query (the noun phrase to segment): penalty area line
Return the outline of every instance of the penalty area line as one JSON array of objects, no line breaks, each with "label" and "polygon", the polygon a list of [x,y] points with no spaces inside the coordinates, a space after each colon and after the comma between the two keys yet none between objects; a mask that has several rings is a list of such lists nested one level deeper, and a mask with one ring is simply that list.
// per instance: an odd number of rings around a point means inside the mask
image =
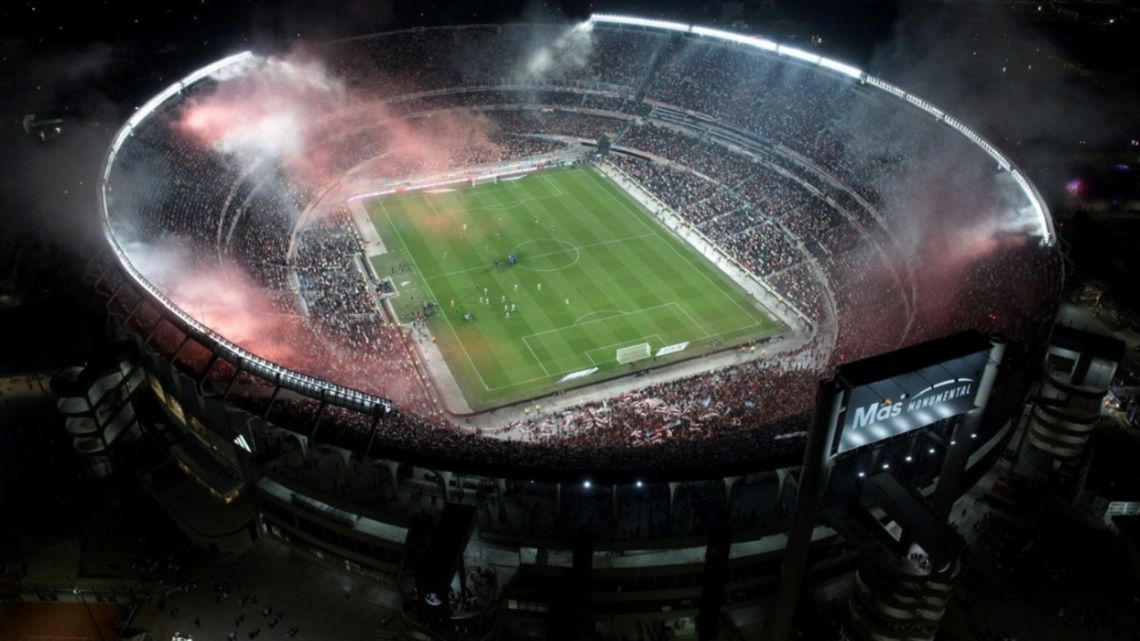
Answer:
[{"label": "penalty area line", "polygon": [[523,341],[526,346],[530,352],[532,356],[540,366],[547,377],[551,376],[544,363],[537,355],[533,348],[529,343],[527,339],[529,337],[523,337]]}]

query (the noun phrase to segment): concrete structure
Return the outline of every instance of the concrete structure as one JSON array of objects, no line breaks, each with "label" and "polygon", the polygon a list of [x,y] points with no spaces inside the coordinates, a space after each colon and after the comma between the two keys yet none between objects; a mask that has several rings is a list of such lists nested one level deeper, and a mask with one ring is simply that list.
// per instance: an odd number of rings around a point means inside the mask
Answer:
[{"label": "concrete structure", "polygon": [[1023,474],[1048,476],[1065,465],[1078,462],[1102,412],[1103,401],[1124,353],[1125,345],[1120,340],[1060,325],[1056,325],[1049,345],[1045,371],[1039,393],[1035,399],[1021,456],[1023,465],[1019,467]]}]

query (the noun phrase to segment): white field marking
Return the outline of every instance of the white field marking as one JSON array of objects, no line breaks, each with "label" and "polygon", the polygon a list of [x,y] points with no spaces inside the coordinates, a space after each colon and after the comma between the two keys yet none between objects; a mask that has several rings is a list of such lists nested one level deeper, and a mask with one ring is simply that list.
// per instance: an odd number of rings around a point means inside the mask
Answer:
[{"label": "white field marking", "polygon": [[505,211],[513,209],[518,206],[527,204],[533,202],[553,198],[557,196],[542,196],[538,197],[533,197],[512,202],[495,204],[472,208],[463,209],[463,213],[469,213],[481,211]]},{"label": "white field marking", "polygon": [[588,317],[596,314],[613,313],[620,315],[624,313],[623,310],[613,309],[605,309],[603,310],[597,310],[583,315],[574,321],[571,325],[575,325]]},{"label": "white field marking", "polygon": [[[393,230],[399,239],[409,260],[413,265],[428,289],[429,293],[433,299],[439,300],[434,293],[428,283],[428,279],[424,278],[421,271],[398,228],[392,220],[388,211],[385,206],[381,202],[381,208]],[[472,368],[486,391],[493,391],[486,383],[466,348],[465,344],[459,337],[448,315],[444,312],[443,316],[456,341],[464,352]]]},{"label": "white field marking", "polygon": [[[548,374],[543,376],[535,377],[529,379],[521,380],[501,386],[491,388],[487,391],[496,392],[502,390],[520,386],[542,380],[546,380],[552,377]],[[546,371],[544,366],[543,369]]]},{"label": "white field marking", "polygon": [[538,357],[536,353],[526,340],[524,336],[524,344],[528,349],[535,360],[540,366],[544,373],[547,377],[551,376],[551,375],[545,366],[544,362]]},{"label": "white field marking", "polygon": [[[508,384],[491,388],[488,390],[494,392],[523,385],[550,378],[549,375],[520,380]],[[715,339],[716,337],[754,327],[761,327],[765,324],[760,322],[756,322],[751,325],[749,325],[719,333],[700,340],[704,340]]]},{"label": "white field marking", "polygon": [[[753,323],[714,334],[710,333],[702,326],[677,302],[671,302],[628,312],[620,312],[616,315],[598,319],[584,323],[578,324],[578,321],[570,325],[540,332],[523,337],[524,342],[530,349],[529,339],[539,336],[555,332],[559,332],[569,329],[573,329],[594,323],[603,322],[610,320],[670,306],[675,306],[688,318],[692,324],[700,329],[706,335],[698,340],[706,340],[756,327],[765,326],[763,323],[750,316],[749,319]],[[605,346],[590,348],[587,352],[587,357],[596,365],[598,364],[588,352],[630,342],[631,341],[620,341],[620,342]],[[652,336],[656,337],[664,344],[666,342],[654,333]],[[604,311],[618,311],[616,310],[601,310]],[[543,366],[544,371],[548,370]],[[531,347],[532,355],[534,353]],[[503,386],[509,387],[514,385]]]},{"label": "white field marking", "polygon": [[[648,342],[648,338],[655,338],[664,345],[664,341],[656,334],[645,336],[627,341],[621,341],[607,345],[588,349],[583,352],[590,361],[591,365],[595,366],[599,366],[610,363],[606,360],[599,362],[592,356],[591,352],[613,347],[619,345],[624,345],[633,341]],[[532,347],[529,344],[528,337],[523,338],[524,342],[536,360],[539,360]],[[540,365],[547,376],[551,376],[548,370],[543,363],[539,361]],[[504,387],[509,387],[520,383],[515,383]],[[530,379],[534,381],[539,379]],[[494,388],[498,390],[503,388]]]},{"label": "white field marking", "polygon": [[[555,194],[547,196],[536,196],[512,202],[505,203],[498,203],[493,205],[477,206],[477,208],[449,210],[441,210],[431,202],[431,198],[427,197],[423,194],[412,194],[420,197],[430,207],[433,212],[438,213],[446,214],[446,216],[459,216],[459,214],[472,213],[482,211],[502,211],[509,210],[523,204],[538,201],[543,201],[561,196],[563,194]],[[383,201],[382,197],[379,201]]]},{"label": "white field marking", "polygon": [[556,255],[564,253],[574,252],[574,258],[572,262],[563,266],[557,267],[548,267],[544,268],[534,267],[524,263],[516,266],[532,271],[539,272],[554,272],[570,268],[577,264],[581,259],[581,251],[578,247],[567,241],[555,238],[537,239],[522,240],[511,252],[517,255],[520,248],[530,243],[535,243],[545,241],[550,241],[560,243],[569,247],[568,249],[558,250],[544,254],[532,256],[529,258],[537,258],[550,255]]},{"label": "white field marking", "polygon": [[[531,201],[544,201],[548,198],[554,198],[565,195],[562,189],[562,186],[552,181],[555,177],[548,175],[539,176],[545,180],[547,185],[554,187],[554,193],[541,196],[532,196],[528,198],[524,198],[517,203],[528,203]],[[526,186],[514,181],[504,183],[500,181],[495,185],[503,185],[505,190],[516,190],[521,189],[526,190]],[[490,186],[488,185],[483,185],[483,190]],[[482,194],[487,194],[485,189]],[[530,176],[535,176],[533,172]]]},{"label": "white field marking", "polygon": [[[584,352],[594,366],[611,362],[607,360],[602,363],[598,363],[593,357],[591,352],[600,350],[611,349],[617,346],[625,345],[632,342],[633,344],[627,346],[633,346],[642,343],[649,343],[651,338],[655,338],[664,346],[665,342],[658,334],[654,334],[627,341],[622,341],[589,349]],[[637,343],[633,343],[634,341],[641,341]]]},{"label": "white field marking", "polygon": [[[441,191],[435,188],[430,189],[411,189],[403,192],[383,194],[378,194],[370,197],[378,200],[391,201],[408,200],[417,197],[421,197],[425,194],[434,193]],[[504,191],[517,189],[521,186],[508,183],[495,183],[475,186],[481,189],[482,193],[488,193],[496,191],[495,187],[500,187],[499,191]],[[465,189],[472,188],[468,180],[465,185],[463,182],[451,183],[458,186],[445,188],[452,193],[458,193]],[[364,196],[365,200],[370,196]]]},{"label": "white field marking", "polygon": [[561,267],[540,268],[527,265],[517,265],[520,267],[530,271],[542,273],[549,273],[571,268],[579,262],[581,258],[581,253],[579,252],[575,255],[575,259],[571,263]]},{"label": "white field marking", "polygon": [[[512,180],[499,180],[498,182],[491,184],[474,185],[473,188],[477,188],[484,194],[496,191],[516,191],[520,189],[525,189],[525,185],[520,184],[516,181]],[[564,195],[560,188],[555,182],[554,187],[559,191],[555,195]],[[527,176],[534,177],[540,177],[536,174],[527,174]],[[543,177],[548,179],[553,176],[547,175]],[[497,186],[499,189],[495,189]]]},{"label": "white field marking", "polygon": [[[464,213],[482,211],[499,211],[511,209],[516,206],[532,202],[545,200],[560,197],[566,195],[557,182],[553,183],[554,192],[539,196],[533,196],[526,198],[518,199],[513,202],[502,202],[481,207],[467,208],[463,210]],[[504,185],[503,191],[510,190],[526,189],[521,183],[509,182]],[[488,193],[487,186],[478,186],[481,187],[480,195],[485,195]],[[545,182],[549,185],[553,177],[549,175],[541,176],[546,179]]]},{"label": "white field marking", "polygon": [[541,174],[541,178],[556,191],[555,196],[563,196],[567,194],[562,188],[560,183],[555,180],[555,175],[547,173],[548,174]]},{"label": "white field marking", "polygon": [[[631,339],[610,344],[591,348],[583,352],[594,366],[604,364],[609,361],[601,363],[596,362],[590,352],[608,348],[618,345],[627,344],[634,341],[648,342],[648,338],[657,338],[664,346],[665,342],[658,334],[653,334],[635,339]],[[529,339],[540,334],[534,334],[523,337],[524,343],[530,351],[533,357],[539,361],[540,366],[547,375],[547,377],[552,376],[529,344]],[[527,381],[521,381],[493,389],[495,390],[508,388],[537,380],[540,378],[534,378]],[[570,325],[560,329],[568,329],[576,327],[578,325]],[[639,312],[629,312],[622,315],[635,314]],[[655,308],[646,308],[639,311],[647,311]],[[598,320],[608,320],[617,316]],[[548,330],[546,333],[559,330]]]},{"label": "white field marking", "polygon": [[563,194],[552,194],[554,195],[538,196],[527,198],[505,203],[499,203],[479,207],[465,208],[460,211],[466,214],[487,211],[493,212],[509,210],[519,206],[534,202],[557,198]]},{"label": "white field marking", "polygon": [[[524,336],[523,339],[524,344],[528,349],[532,355],[532,356],[539,364],[545,374],[545,379],[551,376],[545,365],[530,345],[528,340],[529,336]],[[521,384],[522,382],[511,384],[499,388],[495,388],[496,390]],[[540,379],[536,378],[532,379],[524,382],[529,382]]]},{"label": "white field marking", "polygon": [[[461,213],[468,213],[482,211],[499,211],[508,210],[517,206],[532,202],[545,200],[564,196],[565,193],[558,184],[554,183],[554,193],[549,193],[539,196],[535,196],[487,205],[479,207],[463,208]],[[506,183],[500,191],[513,191],[524,188],[521,184]],[[477,186],[480,190],[480,195],[486,195],[493,192],[489,189],[492,185]],[[414,192],[408,196],[421,195],[428,192]],[[548,183],[551,177],[547,175]]]},{"label": "white field marking", "polygon": [[674,301],[628,312],[623,312],[618,315],[594,320],[579,324],[573,324],[536,333],[529,335],[523,338],[531,338],[552,333],[560,332],[567,329],[575,328],[575,329],[599,322],[603,322],[617,318],[638,314],[669,306],[675,306],[678,304]]},{"label": "white field marking", "polygon": [[546,183],[552,186],[556,191],[555,196],[560,196],[565,195],[565,193],[558,182],[554,181],[557,172],[553,173],[535,173],[529,174],[530,176],[540,178]]},{"label": "white field marking", "polygon": [[[626,198],[616,198],[622,207],[636,218],[641,225],[651,229],[658,238],[684,261],[692,267],[716,289],[727,296],[730,300],[750,318],[754,318],[750,310],[737,301],[737,296],[724,290],[722,284],[714,281],[704,272],[700,265],[694,265],[691,259],[683,254],[666,239],[660,236],[659,230],[656,225],[652,225],[643,220],[643,214],[633,210],[625,203]],[[587,171],[593,180],[607,188],[610,187],[600,179],[594,171]]]},{"label": "white field marking", "polygon": [[[410,199],[425,194],[452,193],[459,192],[465,188],[461,183],[459,187],[453,187],[422,189],[414,189],[400,193],[365,195],[357,196],[361,200],[393,201]],[[515,191],[525,186],[512,179],[505,179],[495,183],[472,186],[468,184],[466,188],[478,188],[481,194],[492,193],[496,191]],[[559,172],[555,171],[551,173],[535,173],[527,174],[521,177],[541,178],[555,189],[555,193],[527,199],[521,202],[528,202],[535,199],[542,199],[566,195],[557,182],[553,182]]]},{"label": "white field marking", "polygon": [[684,313],[691,323],[701,330],[705,335],[705,339],[711,335],[706,328],[693,318],[686,309],[682,306],[678,304],[678,308]]},{"label": "white field marking", "polygon": [[[582,250],[605,245],[619,243],[656,235],[651,233],[647,233],[634,236],[597,242],[585,245],[575,246],[560,250],[535,255],[527,258],[541,258],[575,251],[579,252]],[[488,269],[488,265],[479,265],[481,266],[472,267],[434,275],[425,277],[428,280],[457,275],[469,272]],[[532,239],[535,240],[555,240],[561,242],[569,242],[551,238],[549,239]]]}]

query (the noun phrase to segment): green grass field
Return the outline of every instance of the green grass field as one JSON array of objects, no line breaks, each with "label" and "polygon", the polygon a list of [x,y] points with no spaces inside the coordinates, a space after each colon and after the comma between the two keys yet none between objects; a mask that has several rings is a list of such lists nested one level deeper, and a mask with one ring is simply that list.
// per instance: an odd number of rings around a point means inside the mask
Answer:
[{"label": "green grass field", "polygon": [[[364,204],[389,252],[372,259],[378,274],[392,278],[400,295],[393,301],[399,318],[406,319],[427,300],[439,306],[429,325],[471,408],[480,410],[539,396],[564,387],[590,383],[777,333],[783,326],[754,302],[740,287],[663,226],[615,184],[593,168],[581,167],[536,174],[521,179],[434,193],[420,192],[370,200]],[[653,350],[688,341],[690,345],[678,354],[639,362],[633,367],[616,363],[616,349],[648,342]],[[559,385],[562,376],[598,366],[597,373]],[[507,265],[506,257],[514,251],[519,264]]]}]

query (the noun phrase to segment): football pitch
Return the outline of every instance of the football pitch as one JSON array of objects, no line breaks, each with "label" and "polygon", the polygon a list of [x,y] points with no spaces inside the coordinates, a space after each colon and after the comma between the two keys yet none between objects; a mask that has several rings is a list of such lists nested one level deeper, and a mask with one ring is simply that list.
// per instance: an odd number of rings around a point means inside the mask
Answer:
[{"label": "football pitch", "polygon": [[[378,276],[391,278],[399,295],[391,300],[401,321],[408,321],[428,303],[438,305],[426,321],[470,408],[483,410],[725,348],[782,331],[783,325],[755,302],[744,290],[685,242],[674,235],[612,181],[591,166],[536,173],[519,179],[455,189],[397,195],[368,200],[364,205],[388,252],[372,258]],[[618,364],[616,350],[647,343],[653,354],[665,346],[688,345],[671,355]]]}]

